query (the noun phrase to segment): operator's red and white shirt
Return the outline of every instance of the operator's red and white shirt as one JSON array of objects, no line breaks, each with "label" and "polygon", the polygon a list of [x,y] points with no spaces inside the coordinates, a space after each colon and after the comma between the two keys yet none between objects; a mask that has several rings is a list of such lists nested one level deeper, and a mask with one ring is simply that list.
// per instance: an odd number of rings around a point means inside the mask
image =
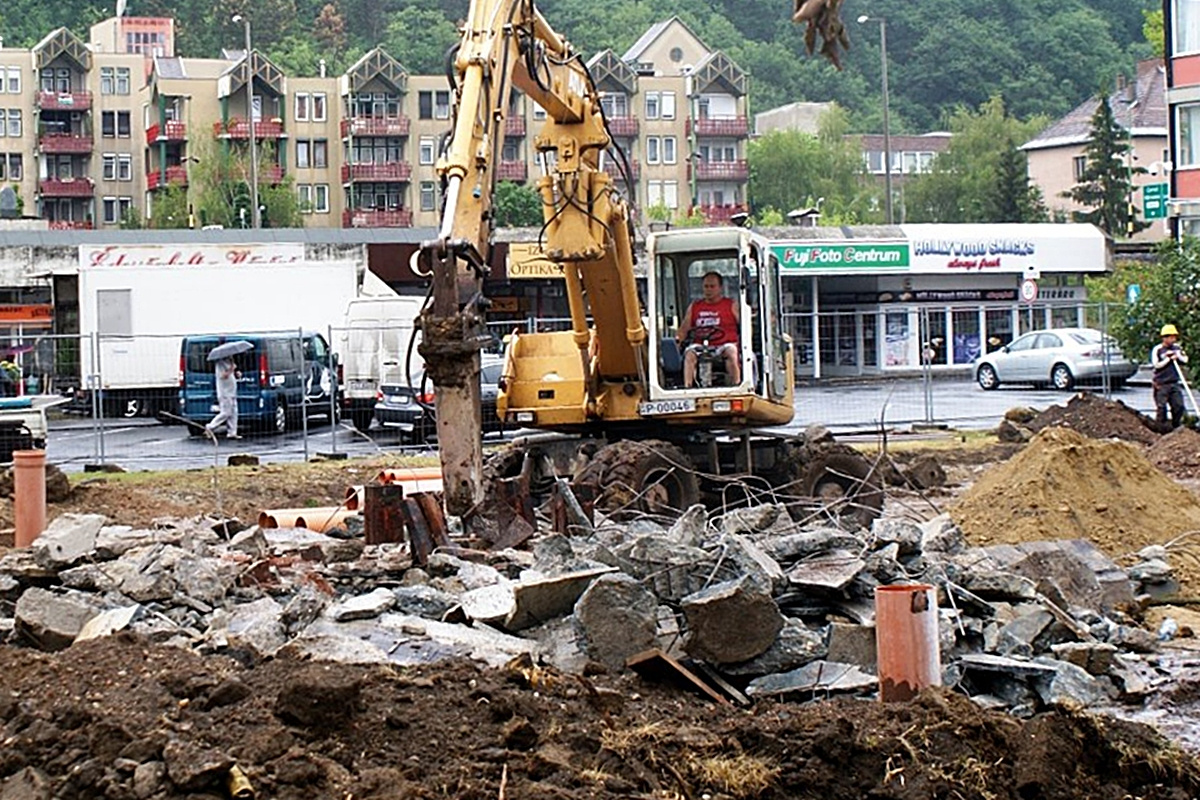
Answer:
[{"label": "operator's red and white shirt", "polygon": [[694,338],[701,333],[696,329],[711,329],[706,338],[711,345],[718,346],[729,343],[737,343],[739,339],[737,319],[734,315],[734,307],[732,298],[723,297],[713,303],[702,299],[693,302],[690,311],[690,322]]}]

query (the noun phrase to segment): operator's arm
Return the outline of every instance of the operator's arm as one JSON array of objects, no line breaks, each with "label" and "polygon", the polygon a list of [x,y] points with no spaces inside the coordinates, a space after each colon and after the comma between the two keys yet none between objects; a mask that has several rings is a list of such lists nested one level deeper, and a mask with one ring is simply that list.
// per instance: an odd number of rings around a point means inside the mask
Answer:
[{"label": "operator's arm", "polygon": [[681,344],[685,341],[692,328],[691,318],[694,303],[688,306],[682,323],[676,335],[677,341]]}]

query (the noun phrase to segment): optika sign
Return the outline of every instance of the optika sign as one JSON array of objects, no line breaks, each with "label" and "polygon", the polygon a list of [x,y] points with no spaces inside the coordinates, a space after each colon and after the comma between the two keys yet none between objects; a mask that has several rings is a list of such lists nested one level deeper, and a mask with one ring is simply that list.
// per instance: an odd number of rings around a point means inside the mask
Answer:
[{"label": "optika sign", "polygon": [[129,267],[166,267],[239,266],[277,264],[296,264],[304,261],[304,246],[297,244],[273,244],[269,245],[237,245],[155,246],[151,245],[133,246],[85,246],[80,248],[80,265],[84,268]]},{"label": "optika sign", "polygon": [[772,248],[783,270],[846,270],[850,271],[907,268],[911,264],[908,244],[824,244],[779,245]]}]

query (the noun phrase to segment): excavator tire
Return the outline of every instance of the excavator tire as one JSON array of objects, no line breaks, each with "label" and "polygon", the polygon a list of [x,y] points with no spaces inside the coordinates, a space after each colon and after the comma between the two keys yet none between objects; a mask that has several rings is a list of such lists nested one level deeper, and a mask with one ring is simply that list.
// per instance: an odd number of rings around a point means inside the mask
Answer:
[{"label": "excavator tire", "polygon": [[842,522],[867,529],[881,514],[885,495],[880,482],[881,478],[864,457],[851,449],[838,447],[809,454],[803,464],[798,464],[799,472],[796,487],[805,498],[800,504],[800,513],[814,514],[823,508]]},{"label": "excavator tire", "polygon": [[689,458],[675,445],[661,440],[624,440],[602,447],[576,475],[575,482],[593,486],[596,498],[595,507],[612,517],[628,517],[643,513],[676,515],[700,501],[699,481]]}]

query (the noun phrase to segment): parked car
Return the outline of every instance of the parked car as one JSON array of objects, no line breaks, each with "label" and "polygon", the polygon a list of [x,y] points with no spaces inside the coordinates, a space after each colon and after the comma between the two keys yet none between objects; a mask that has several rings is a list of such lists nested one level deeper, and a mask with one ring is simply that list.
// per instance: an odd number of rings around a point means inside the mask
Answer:
[{"label": "parked car", "polygon": [[[434,409],[435,394],[433,385],[428,381],[423,373],[413,375],[411,388],[407,382],[382,384],[378,393],[375,408],[375,419],[380,427],[400,430],[402,439],[416,443],[423,443],[436,436],[436,417]],[[497,415],[498,386],[503,368],[504,359],[484,354],[481,364],[481,396],[482,426],[484,432],[503,430],[503,422]]]},{"label": "parked car", "polygon": [[1106,373],[1113,388],[1119,387],[1138,371],[1139,364],[1125,357],[1114,341],[1098,330],[1087,328],[1058,328],[1047,330],[1035,330],[1018,337],[1007,345],[977,358],[974,364],[974,373],[979,386],[986,390],[994,390],[1003,383],[1022,383],[1051,386],[1060,390],[1069,390],[1077,383],[1102,381]]}]

